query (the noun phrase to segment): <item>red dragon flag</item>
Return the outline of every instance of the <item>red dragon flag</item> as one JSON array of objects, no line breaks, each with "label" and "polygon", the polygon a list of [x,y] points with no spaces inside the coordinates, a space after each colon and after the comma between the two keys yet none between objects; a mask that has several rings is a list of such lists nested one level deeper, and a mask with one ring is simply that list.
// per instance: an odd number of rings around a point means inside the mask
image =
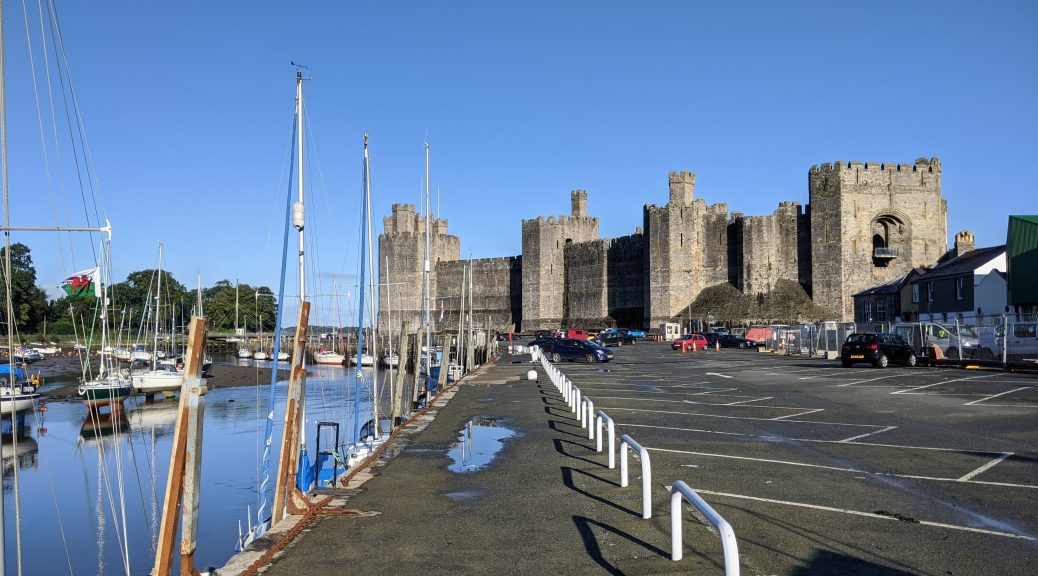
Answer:
[{"label": "red dragon flag", "polygon": [[66,279],[62,285],[62,288],[70,299],[81,299],[95,297],[99,294],[100,290],[99,284],[100,280],[100,272],[98,267],[81,271],[75,273]]}]

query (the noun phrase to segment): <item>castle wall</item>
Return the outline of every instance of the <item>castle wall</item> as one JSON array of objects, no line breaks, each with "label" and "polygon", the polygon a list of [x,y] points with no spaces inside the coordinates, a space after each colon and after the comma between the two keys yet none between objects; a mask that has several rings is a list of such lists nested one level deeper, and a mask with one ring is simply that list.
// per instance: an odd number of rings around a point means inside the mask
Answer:
[{"label": "castle wall", "polygon": [[[842,320],[853,320],[853,294],[904,275],[914,267],[932,265],[944,253],[947,243],[947,205],[941,194],[941,167],[940,160],[919,158],[913,165],[852,162],[812,166],[809,172],[812,250],[812,296],[816,303],[831,310]],[[877,258],[877,245],[883,249],[884,257]]]},{"label": "castle wall", "polygon": [[[515,331],[521,323],[522,301],[521,297],[522,257],[508,257],[459,261],[445,261],[437,264],[437,300],[434,307],[436,320],[434,327],[450,331],[457,330],[463,281],[465,282],[466,306],[468,301],[468,285],[472,287],[472,309],[475,325],[480,328],[488,327],[491,332],[506,332]],[[471,284],[464,278],[466,266],[472,276]],[[441,321],[439,310],[443,310],[443,317]]]},{"label": "castle wall", "polygon": [[[384,231],[379,237],[378,266],[380,284],[378,310],[378,328],[383,331],[388,329],[388,315],[391,303],[393,314],[393,330],[398,332],[402,321],[407,321],[410,330],[416,330],[420,322],[422,303],[422,288],[424,280],[425,250],[425,218],[417,213],[413,204],[393,204],[391,215],[383,219]],[[448,234],[448,220],[433,218],[430,222],[430,301],[435,302],[438,297],[437,263],[460,260],[460,238]]]},{"label": "castle wall", "polygon": [[768,293],[779,279],[800,280],[800,223],[802,214],[799,204],[792,202],[782,202],[777,210],[770,216],[758,216],[740,217],[738,228],[740,236],[738,249],[741,251],[738,287],[746,294]]},{"label": "castle wall", "polygon": [[599,234],[599,219],[586,216],[586,192],[578,190],[571,193],[572,207],[576,212],[572,217],[561,216],[522,221],[522,331],[563,328],[565,318],[565,295],[567,288],[565,277],[565,246],[569,243],[579,243],[597,239]]}]

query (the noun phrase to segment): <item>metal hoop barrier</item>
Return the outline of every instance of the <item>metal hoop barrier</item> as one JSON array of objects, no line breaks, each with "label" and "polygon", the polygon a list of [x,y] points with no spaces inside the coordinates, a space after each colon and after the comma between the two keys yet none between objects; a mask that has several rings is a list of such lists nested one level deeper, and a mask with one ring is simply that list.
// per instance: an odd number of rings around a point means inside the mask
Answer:
[{"label": "metal hoop barrier", "polygon": [[672,561],[682,560],[683,534],[681,516],[681,502],[683,498],[695,507],[717,530],[721,540],[724,558],[725,576],[739,576],[740,572],[737,542],[733,529],[718,513],[684,482],[679,480],[672,485],[670,500],[672,542]]},{"label": "metal hoop barrier", "polygon": [[603,411],[599,410],[597,414],[597,421],[596,425],[597,431],[597,452],[602,452],[603,448],[603,438],[602,429],[603,421],[607,422],[608,444],[608,465],[609,469],[615,468],[615,452],[614,448],[615,440],[615,428],[613,420]]},{"label": "metal hoop barrier", "polygon": [[628,447],[638,451],[641,463],[642,481],[642,518],[647,519],[651,518],[652,513],[651,492],[651,467],[648,451],[626,434],[621,437],[620,446],[620,450],[621,456],[620,461],[621,487],[628,487]]},{"label": "metal hoop barrier", "polygon": [[581,426],[582,428],[586,426],[588,430],[588,439],[594,439],[594,428],[593,424],[594,410],[594,405],[591,399],[583,395],[581,403],[580,412]]}]

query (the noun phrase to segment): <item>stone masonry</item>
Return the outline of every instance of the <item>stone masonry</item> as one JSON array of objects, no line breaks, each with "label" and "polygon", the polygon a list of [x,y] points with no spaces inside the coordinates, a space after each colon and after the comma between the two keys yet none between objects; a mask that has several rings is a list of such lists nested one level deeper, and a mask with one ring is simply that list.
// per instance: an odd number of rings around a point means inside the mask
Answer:
[{"label": "stone masonry", "polygon": [[[571,215],[522,220],[522,256],[461,261],[459,238],[448,234],[446,220],[431,221],[431,313],[434,329],[456,329],[461,279],[466,268],[473,276],[475,325],[502,331],[621,326],[657,329],[661,323],[676,320],[705,288],[728,282],[745,294],[767,294],[779,280],[797,281],[816,304],[833,312],[833,320],[848,321],[853,318],[852,294],[903,275],[914,267],[932,264],[945,252],[947,239],[947,205],[941,194],[941,167],[939,159],[917,159],[914,164],[836,163],[810,167],[808,175],[809,205],[783,201],[771,215],[757,217],[728,212],[726,203],[709,204],[695,197],[695,174],[675,171],[668,176],[669,203],[643,206],[643,228],[630,236],[600,240],[598,219],[588,215],[588,193],[582,189],[571,192]],[[411,204],[395,204],[380,237],[379,282],[401,284],[393,293],[394,330],[402,317],[415,327],[419,321],[424,260],[424,220]],[[379,326],[385,329],[386,291],[380,291]]]}]

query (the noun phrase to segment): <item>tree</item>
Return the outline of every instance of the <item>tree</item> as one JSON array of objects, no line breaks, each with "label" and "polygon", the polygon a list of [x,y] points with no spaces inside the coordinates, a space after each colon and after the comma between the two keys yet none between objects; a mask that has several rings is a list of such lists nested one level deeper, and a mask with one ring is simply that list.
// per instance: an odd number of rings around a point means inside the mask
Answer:
[{"label": "tree", "polygon": [[[36,273],[28,246],[20,243],[11,244],[11,297],[16,331],[21,334],[38,332],[48,311],[46,293],[36,285]],[[6,248],[0,248],[0,283],[6,286],[6,261]],[[0,305],[0,317],[7,321],[6,305]]]},{"label": "tree", "polygon": [[[262,323],[264,331],[272,330],[276,320],[277,304],[270,289],[265,286],[254,288],[247,284],[239,284],[237,290],[239,327],[248,326],[251,333],[259,330],[258,322]],[[213,287],[203,290],[205,311],[211,331],[228,332],[234,329],[236,290],[235,285],[228,280],[220,280]]]}]

